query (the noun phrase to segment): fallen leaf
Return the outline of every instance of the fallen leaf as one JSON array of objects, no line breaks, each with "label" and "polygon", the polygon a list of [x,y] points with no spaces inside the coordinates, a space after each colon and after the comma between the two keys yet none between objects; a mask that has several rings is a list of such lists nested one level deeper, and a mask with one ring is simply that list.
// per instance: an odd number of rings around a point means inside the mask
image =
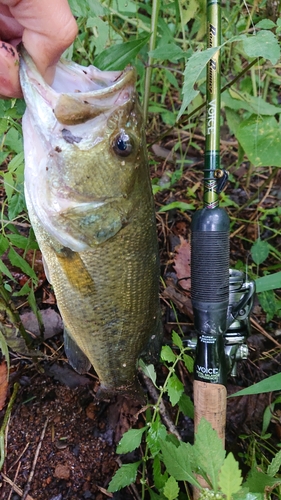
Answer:
[{"label": "fallen leaf", "polygon": [[175,249],[174,264],[174,268],[178,279],[179,285],[185,290],[190,290],[191,285],[190,274],[191,274],[190,267],[190,260],[191,254],[190,243],[179,235],[180,243]]},{"label": "fallen leaf", "polygon": [[162,293],[162,297],[166,299],[171,300],[176,306],[181,313],[186,315],[191,319],[193,320],[193,311],[192,306],[191,299],[184,294],[186,292],[176,290],[175,286],[173,284],[167,286]]},{"label": "fallen leaf", "polygon": [[[45,340],[59,334],[63,331],[63,323],[61,317],[55,310],[49,308],[44,310],[40,310],[41,315],[44,326],[44,338]],[[39,337],[40,333],[38,322],[36,317],[33,312],[26,312],[21,315],[21,320],[26,330]]]},{"label": "fallen leaf", "polygon": [[0,365],[0,412],[3,408],[6,400],[8,387],[8,380],[7,365],[6,361],[3,360]]},{"label": "fallen leaf", "polygon": [[45,366],[45,373],[61,383],[65,385],[71,389],[75,389],[76,387],[83,386],[88,384],[92,381],[85,376],[78,374],[67,365],[59,366],[58,364],[54,364],[51,366]]}]

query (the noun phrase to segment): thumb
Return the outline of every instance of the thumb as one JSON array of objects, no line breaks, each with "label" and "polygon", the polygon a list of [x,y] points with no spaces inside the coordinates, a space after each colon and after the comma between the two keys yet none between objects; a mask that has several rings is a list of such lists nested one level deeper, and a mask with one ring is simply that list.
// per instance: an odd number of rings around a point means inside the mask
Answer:
[{"label": "thumb", "polygon": [[22,97],[22,92],[20,87],[19,76],[19,56],[16,50],[13,46],[8,43],[0,41],[0,95],[7,98],[12,97]]}]

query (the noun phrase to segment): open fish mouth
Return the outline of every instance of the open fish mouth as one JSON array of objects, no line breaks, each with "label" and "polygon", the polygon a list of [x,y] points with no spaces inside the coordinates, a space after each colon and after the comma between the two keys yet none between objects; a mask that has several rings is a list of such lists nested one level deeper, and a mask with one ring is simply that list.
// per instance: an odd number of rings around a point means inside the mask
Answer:
[{"label": "open fish mouth", "polygon": [[131,94],[130,88],[134,87],[136,79],[136,73],[134,68],[129,66],[121,71],[102,71],[93,66],[83,67],[75,63],[65,60],[61,60],[57,63],[55,77],[51,86],[48,85],[38,71],[33,61],[25,49],[22,46],[21,53],[21,70],[20,77],[25,99],[27,103],[34,104],[33,100],[39,94],[51,108],[58,122],[67,125],[74,125],[83,123],[107,111],[113,106],[118,106],[130,99]]},{"label": "open fish mouth", "polygon": [[[134,109],[136,98],[135,88],[136,72],[131,66],[122,71],[101,71],[93,66],[83,67],[75,63],[61,60],[57,65],[54,80],[51,86],[46,83],[26,50],[21,48],[20,75],[22,89],[27,106],[27,111],[23,119],[25,134],[24,141],[26,154],[25,185],[26,199],[33,209],[45,230],[63,245],[68,246],[74,251],[83,251],[106,240],[122,228],[127,219],[118,205],[127,197],[126,188],[116,181],[116,173],[125,177],[130,184],[130,176],[125,173],[123,149],[127,147],[126,139],[130,136],[123,131],[127,123],[130,131],[136,116]],[[118,158],[112,151],[112,142],[115,137],[123,139],[118,142],[121,152]],[[103,232],[100,227],[102,222],[107,229]]]}]

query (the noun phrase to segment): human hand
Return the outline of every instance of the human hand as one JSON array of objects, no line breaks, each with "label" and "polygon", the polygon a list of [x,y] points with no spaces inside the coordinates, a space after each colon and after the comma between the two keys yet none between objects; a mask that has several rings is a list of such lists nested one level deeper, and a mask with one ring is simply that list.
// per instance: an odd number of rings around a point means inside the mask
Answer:
[{"label": "human hand", "polygon": [[0,0],[0,97],[22,97],[19,79],[19,56],[15,47],[21,40],[27,51],[33,59],[38,69],[46,81],[50,84],[53,80],[56,64],[64,50],[73,42],[77,33],[77,26],[68,4],[67,0]]}]

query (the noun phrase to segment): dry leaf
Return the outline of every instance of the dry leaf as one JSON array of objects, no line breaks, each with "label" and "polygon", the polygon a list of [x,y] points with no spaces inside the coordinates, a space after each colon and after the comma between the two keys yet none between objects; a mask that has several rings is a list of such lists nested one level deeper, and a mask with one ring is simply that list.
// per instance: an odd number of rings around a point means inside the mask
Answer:
[{"label": "dry leaf", "polygon": [[3,408],[6,400],[8,387],[8,380],[7,365],[6,361],[3,360],[0,365],[0,412]]},{"label": "dry leaf", "polygon": [[180,240],[180,244],[175,248],[174,267],[177,277],[180,286],[185,290],[190,290],[191,285],[190,274],[191,274],[190,267],[190,260],[191,254],[190,243],[179,235]]}]

